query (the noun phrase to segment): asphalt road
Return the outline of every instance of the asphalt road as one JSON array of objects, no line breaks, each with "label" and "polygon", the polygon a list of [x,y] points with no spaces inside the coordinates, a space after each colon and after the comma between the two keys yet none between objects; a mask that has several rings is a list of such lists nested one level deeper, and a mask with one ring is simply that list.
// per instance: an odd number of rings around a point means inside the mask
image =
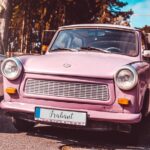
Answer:
[{"label": "asphalt road", "polygon": [[[43,125],[39,125],[35,127],[32,131],[28,132],[23,132],[21,133],[16,130],[13,125],[11,121],[11,118],[6,116],[5,115],[4,113],[0,111],[0,150],[118,150],[122,149],[129,150],[141,150],[150,149],[150,119],[147,119],[139,131],[140,132],[139,136],[138,135],[138,133],[132,140],[129,135],[113,132],[106,132],[88,131],[90,132],[84,131],[74,130],[55,128],[49,126]],[[135,139],[138,140],[135,142],[134,138]]]}]

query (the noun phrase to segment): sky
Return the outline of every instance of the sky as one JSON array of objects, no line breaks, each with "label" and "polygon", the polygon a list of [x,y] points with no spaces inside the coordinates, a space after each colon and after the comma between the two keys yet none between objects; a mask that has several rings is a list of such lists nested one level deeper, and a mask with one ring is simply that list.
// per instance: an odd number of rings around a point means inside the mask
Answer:
[{"label": "sky", "polygon": [[132,9],[134,13],[131,17],[130,20],[130,22],[131,26],[136,27],[144,27],[146,25],[150,26],[150,0],[119,0],[125,2],[126,2],[129,4],[122,9],[124,10],[128,10]]}]

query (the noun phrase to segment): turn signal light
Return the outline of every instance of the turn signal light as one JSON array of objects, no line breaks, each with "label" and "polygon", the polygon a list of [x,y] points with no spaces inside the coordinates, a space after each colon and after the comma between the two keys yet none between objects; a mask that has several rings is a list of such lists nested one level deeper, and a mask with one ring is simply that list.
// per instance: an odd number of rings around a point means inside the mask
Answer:
[{"label": "turn signal light", "polygon": [[46,45],[42,45],[42,52],[46,52],[48,48],[48,46]]},{"label": "turn signal light", "polygon": [[16,88],[8,87],[7,89],[6,87],[6,91],[5,89],[6,93],[11,94],[13,94],[17,93],[17,89]]},{"label": "turn signal light", "polygon": [[118,100],[118,104],[123,105],[129,105],[130,104],[130,100],[126,98],[119,98]]}]

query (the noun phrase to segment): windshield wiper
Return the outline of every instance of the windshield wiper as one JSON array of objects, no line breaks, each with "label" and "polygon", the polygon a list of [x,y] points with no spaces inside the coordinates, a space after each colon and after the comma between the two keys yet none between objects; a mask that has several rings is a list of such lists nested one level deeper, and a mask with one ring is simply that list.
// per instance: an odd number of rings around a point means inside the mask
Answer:
[{"label": "windshield wiper", "polygon": [[61,51],[73,51],[71,52],[79,51],[77,49],[67,48],[55,48],[57,49],[50,50],[50,52]]},{"label": "windshield wiper", "polygon": [[110,53],[110,51],[100,48],[92,47],[80,47],[80,50],[84,50],[88,51],[86,50],[91,51],[97,51],[105,53]]}]

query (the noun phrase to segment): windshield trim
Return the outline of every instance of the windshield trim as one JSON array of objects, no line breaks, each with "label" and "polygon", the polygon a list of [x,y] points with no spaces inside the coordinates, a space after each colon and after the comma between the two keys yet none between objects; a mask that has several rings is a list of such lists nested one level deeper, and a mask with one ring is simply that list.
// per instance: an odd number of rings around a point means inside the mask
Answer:
[{"label": "windshield trim", "polygon": [[[54,50],[51,50],[51,49],[54,44],[56,40],[59,35],[60,32],[62,31],[69,30],[84,29],[107,29],[105,30],[109,29],[107,30],[111,29],[109,30],[115,30],[129,32],[133,32],[135,35],[135,39],[136,37],[135,41],[137,53],[135,56],[128,55],[121,53],[115,53],[114,54],[123,55],[131,57],[137,57],[139,56],[140,46],[138,43],[138,36],[139,38],[138,30],[128,29],[119,28],[111,27],[107,27],[103,26],[99,27],[94,26],[96,27],[93,26],[89,27],[85,27],[81,26],[83,27],[78,27],[74,28],[70,27],[71,28],[67,27],[69,28],[60,28],[55,34],[48,48],[48,51],[46,52],[50,53],[52,53],[50,52]],[[110,54],[110,53],[106,53],[109,54]],[[112,54],[114,53],[111,53]]]}]

